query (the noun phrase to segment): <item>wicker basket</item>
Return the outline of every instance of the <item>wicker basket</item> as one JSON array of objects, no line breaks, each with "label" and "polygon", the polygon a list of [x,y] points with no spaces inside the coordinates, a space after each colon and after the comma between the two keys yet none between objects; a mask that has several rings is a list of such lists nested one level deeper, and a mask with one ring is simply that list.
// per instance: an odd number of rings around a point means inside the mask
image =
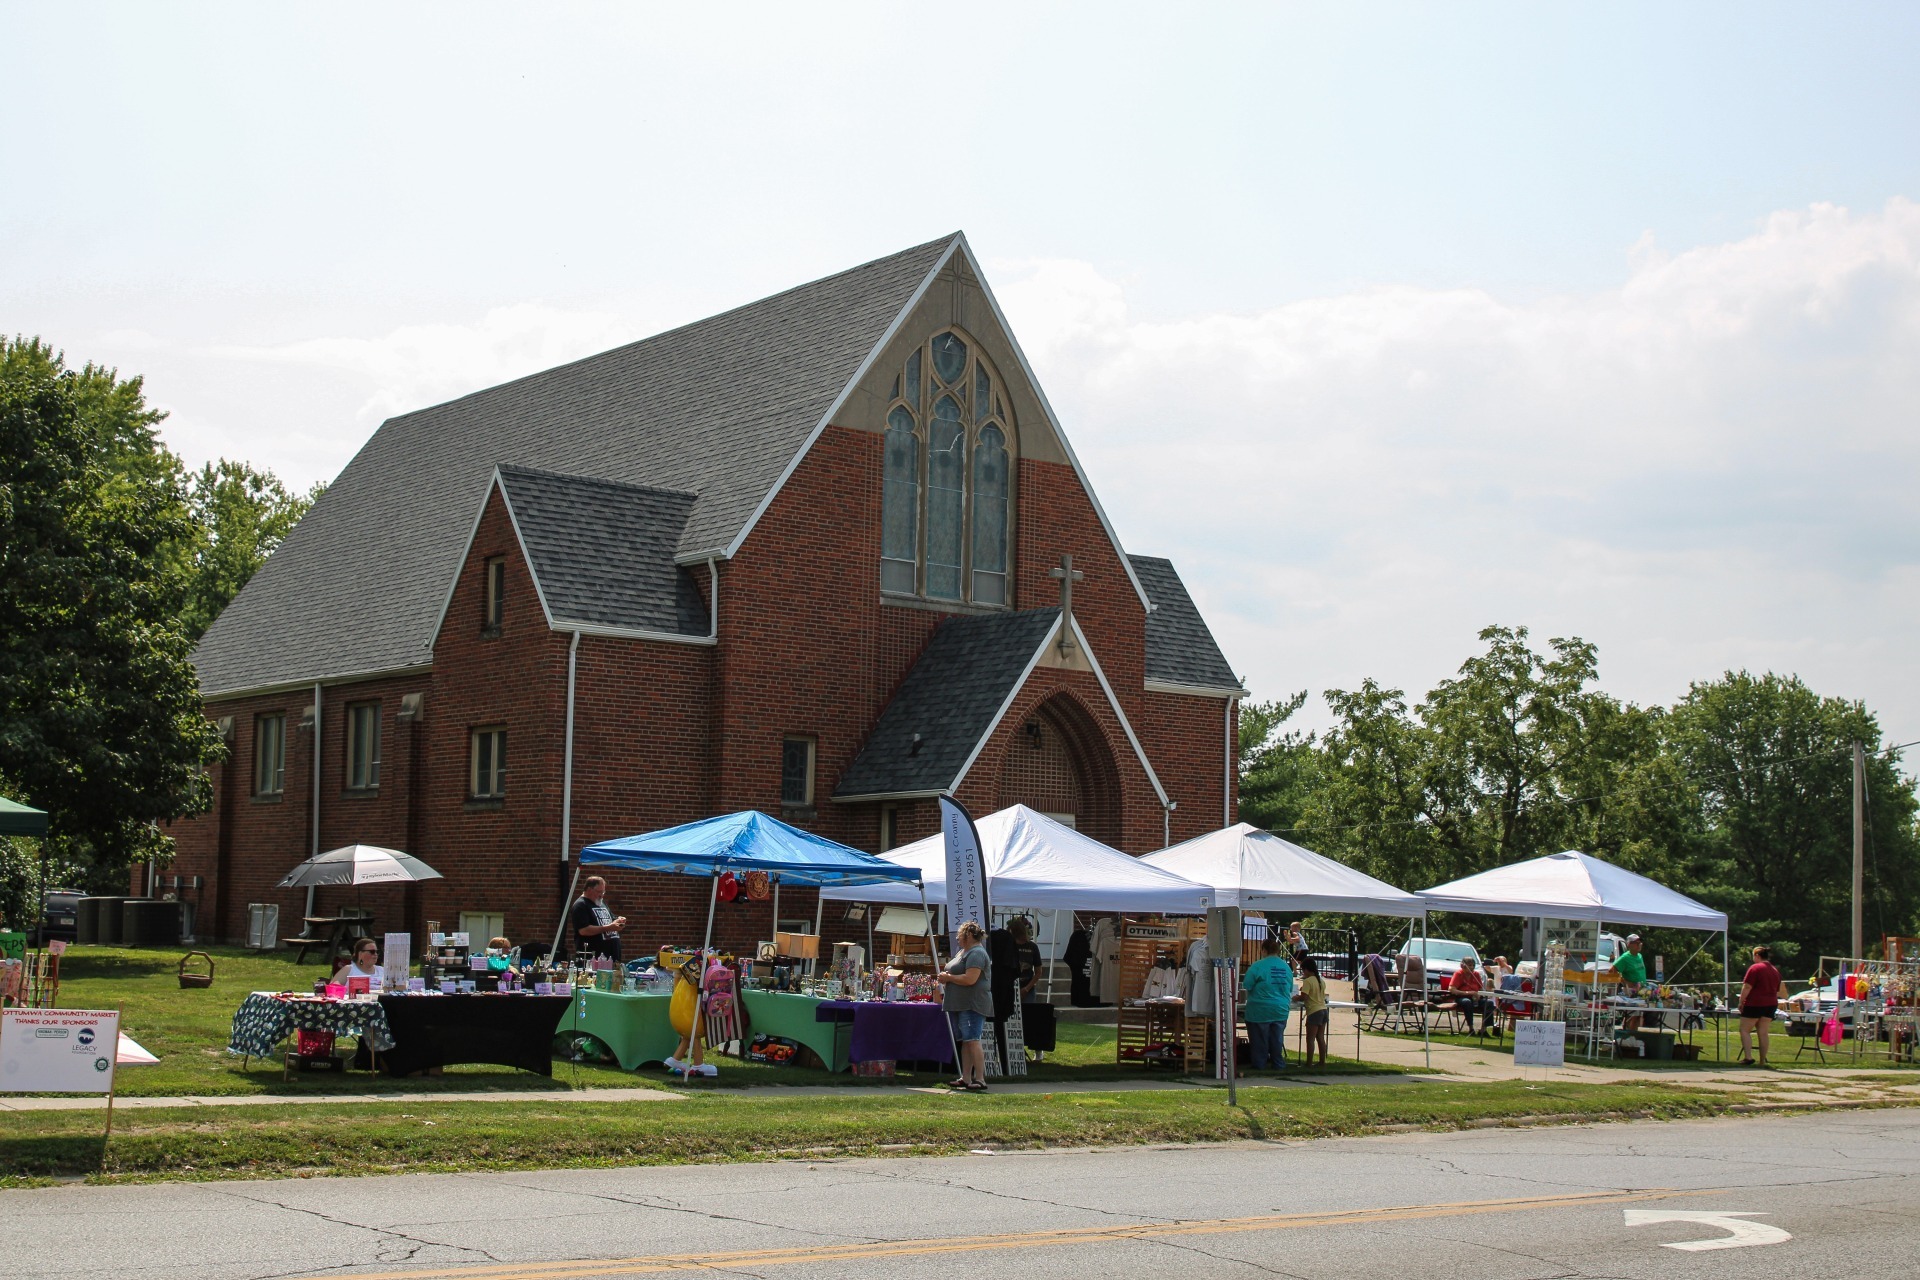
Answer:
[{"label": "wicker basket", "polygon": [[[189,953],[180,960],[178,968],[178,978],[180,987],[184,989],[205,989],[212,985],[214,978],[214,962],[211,956],[203,952],[196,951]],[[196,957],[206,961],[206,973],[189,972],[187,966]]]}]

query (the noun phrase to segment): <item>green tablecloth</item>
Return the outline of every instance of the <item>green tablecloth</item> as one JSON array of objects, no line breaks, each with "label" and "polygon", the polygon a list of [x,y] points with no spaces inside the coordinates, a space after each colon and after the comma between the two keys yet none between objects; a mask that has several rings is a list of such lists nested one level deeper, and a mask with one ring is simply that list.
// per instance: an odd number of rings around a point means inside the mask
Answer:
[{"label": "green tablecloth", "polygon": [[822,1001],[818,998],[796,994],[748,990],[743,995],[748,1038],[762,1034],[790,1039],[813,1050],[830,1071],[847,1071],[851,1023],[817,1022],[815,1010]]},{"label": "green tablecloth", "polygon": [[[623,1070],[662,1062],[678,1047],[679,1037],[669,1022],[669,995],[611,993],[585,989],[576,992],[571,1016],[561,1022],[559,1033],[590,1035],[611,1049]],[[763,1034],[788,1038],[813,1050],[832,1071],[848,1069],[848,1030],[844,1024],[820,1023],[815,1019],[816,997],[750,990],[743,993],[747,1037]]]},{"label": "green tablecloth", "polygon": [[649,1063],[661,1063],[676,1050],[680,1041],[669,1020],[669,995],[611,993],[585,988],[577,991],[570,1016],[562,1021],[558,1033],[590,1035],[611,1049],[623,1069],[632,1070]]}]

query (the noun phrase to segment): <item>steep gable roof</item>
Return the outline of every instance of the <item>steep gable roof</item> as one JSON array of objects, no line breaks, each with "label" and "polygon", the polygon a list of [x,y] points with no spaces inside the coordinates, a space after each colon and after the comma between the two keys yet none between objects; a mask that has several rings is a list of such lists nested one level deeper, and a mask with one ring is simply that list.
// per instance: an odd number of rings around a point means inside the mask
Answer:
[{"label": "steep gable roof", "polygon": [[1150,682],[1239,695],[1245,693],[1170,560],[1133,554],[1129,558],[1153,605],[1145,624],[1146,679]]},{"label": "steep gable roof", "polygon": [[887,795],[932,794],[953,788],[1037,661],[1060,616],[1057,607],[1015,612],[948,619],[940,626],[876,723],[864,746],[837,782],[833,798],[838,801]]},{"label": "steep gable roof", "polygon": [[503,466],[496,474],[550,623],[561,628],[578,623],[637,631],[698,636],[708,631],[709,613],[691,573],[675,563],[675,552],[696,498],[690,493]]},{"label": "steep gable roof", "polygon": [[208,695],[425,665],[445,589],[469,534],[470,504],[498,462],[696,494],[678,537],[678,558],[729,554],[863,366],[958,243],[953,235],[654,337],[385,422],[202,639],[193,657]]}]

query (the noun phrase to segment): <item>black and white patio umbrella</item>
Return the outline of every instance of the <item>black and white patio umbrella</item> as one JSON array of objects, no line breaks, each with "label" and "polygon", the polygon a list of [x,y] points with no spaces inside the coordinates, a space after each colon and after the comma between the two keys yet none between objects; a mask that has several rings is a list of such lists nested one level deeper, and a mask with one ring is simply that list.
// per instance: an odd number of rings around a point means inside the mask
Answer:
[{"label": "black and white patio umbrella", "polygon": [[440,878],[441,874],[422,861],[401,851],[375,846],[355,844],[319,854],[301,863],[279,882],[279,887],[307,887],[333,885],[361,885],[409,882]]}]

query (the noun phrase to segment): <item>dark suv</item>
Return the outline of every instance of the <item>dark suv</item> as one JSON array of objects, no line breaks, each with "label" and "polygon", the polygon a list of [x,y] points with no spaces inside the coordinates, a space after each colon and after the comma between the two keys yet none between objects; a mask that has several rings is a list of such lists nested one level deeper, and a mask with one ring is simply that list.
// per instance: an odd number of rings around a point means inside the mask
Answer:
[{"label": "dark suv", "polygon": [[49,939],[60,939],[70,942],[77,940],[77,904],[84,895],[83,891],[57,888],[48,891],[45,897],[41,922],[35,944],[43,946]]}]

